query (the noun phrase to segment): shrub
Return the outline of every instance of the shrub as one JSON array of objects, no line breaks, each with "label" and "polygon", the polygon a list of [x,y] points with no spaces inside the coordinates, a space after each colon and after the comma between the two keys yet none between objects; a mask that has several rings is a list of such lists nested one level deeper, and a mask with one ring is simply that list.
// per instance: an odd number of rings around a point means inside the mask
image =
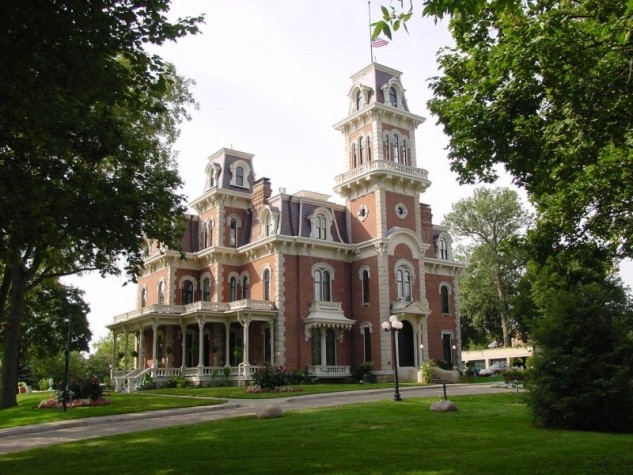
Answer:
[{"label": "shrub", "polygon": [[508,369],[503,375],[504,382],[509,383],[515,381],[524,381],[525,379],[525,373],[523,370],[515,369]]},{"label": "shrub", "polygon": [[184,377],[185,376],[180,375],[178,376],[174,376],[169,379],[166,384],[167,389],[168,388],[184,388],[191,387],[193,383]]},{"label": "shrub", "polygon": [[310,384],[312,381],[312,377],[307,369],[297,369],[289,374],[289,383],[294,385],[301,384]]},{"label": "shrub", "polygon": [[290,373],[284,368],[280,367],[275,367],[269,363],[263,363],[265,364],[253,374],[252,379],[253,383],[263,389],[274,389],[280,387],[289,385],[291,381]]},{"label": "shrub", "polygon": [[41,379],[40,379],[38,384],[39,390],[44,391],[48,390],[50,386],[49,383],[49,379],[45,378]]}]

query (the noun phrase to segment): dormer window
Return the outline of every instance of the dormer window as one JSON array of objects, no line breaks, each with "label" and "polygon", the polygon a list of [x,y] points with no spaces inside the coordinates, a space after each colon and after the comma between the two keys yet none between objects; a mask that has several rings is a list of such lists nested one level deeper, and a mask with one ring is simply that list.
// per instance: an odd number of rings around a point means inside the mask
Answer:
[{"label": "dormer window", "polygon": [[331,228],[333,224],[333,217],[330,211],[326,208],[321,207],[316,209],[312,215],[308,216],[311,226],[310,238],[322,240],[332,241],[332,235]]},{"label": "dormer window", "polygon": [[251,173],[251,168],[244,160],[239,160],[230,165],[231,177],[230,185],[246,188],[249,186],[248,181],[249,174]]},{"label": "dormer window", "polygon": [[363,100],[362,93],[360,90],[357,92],[356,99],[356,110],[360,110],[363,104]]},{"label": "dormer window", "polygon": [[389,90],[389,101],[391,106],[395,107],[399,106],[397,104],[397,95],[396,91],[394,87],[391,87]]},{"label": "dormer window", "polygon": [[244,186],[244,169],[240,166],[239,165],[236,169],[236,184],[239,186]]}]

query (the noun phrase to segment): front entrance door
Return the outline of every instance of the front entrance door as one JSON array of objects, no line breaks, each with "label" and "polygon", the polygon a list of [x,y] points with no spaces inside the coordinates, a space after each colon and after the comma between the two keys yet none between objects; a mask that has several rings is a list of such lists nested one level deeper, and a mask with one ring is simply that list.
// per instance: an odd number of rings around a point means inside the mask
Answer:
[{"label": "front entrance door", "polygon": [[415,366],[414,343],[414,337],[413,328],[409,321],[403,320],[403,328],[398,333],[398,343],[399,365],[400,367]]}]

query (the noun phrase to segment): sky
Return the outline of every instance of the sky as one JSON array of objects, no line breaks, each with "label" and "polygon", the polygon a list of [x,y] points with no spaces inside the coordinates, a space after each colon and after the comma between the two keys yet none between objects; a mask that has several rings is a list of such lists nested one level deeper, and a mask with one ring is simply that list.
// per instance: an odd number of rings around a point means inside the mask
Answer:
[{"label": "sky", "polygon": [[[335,176],[345,171],[346,160],[342,134],[331,127],[348,114],[350,76],[371,63],[368,4],[365,0],[173,0],[170,18],[206,15],[200,33],[153,50],[175,66],[179,74],[195,81],[192,91],[200,109],[191,111],[191,121],[182,124],[180,137],[175,145],[178,167],[185,184],[182,191],[191,202],[204,191],[204,171],[208,157],[221,148],[230,148],[254,154],[254,171],[257,178],[270,178],[274,193],[282,186],[290,193],[307,190],[331,195],[333,201],[342,202],[333,191]],[[450,169],[445,148],[448,142],[436,120],[429,113],[425,103],[432,97],[427,80],[438,74],[435,58],[439,48],[452,44],[445,24],[421,17],[418,11],[408,24],[408,32],[397,32],[389,45],[373,50],[375,61],[402,72],[402,80],[410,111],[427,119],[416,131],[417,166],[428,171],[432,185],[421,197],[421,201],[432,205],[434,221],[439,223],[455,201],[472,195],[473,186],[460,186]],[[136,286],[116,277],[101,278],[97,273],[71,277],[64,281],[85,290],[84,297],[91,307],[89,320],[94,342],[108,333],[106,326],[117,315],[134,310],[136,303]],[[621,272],[626,283],[633,285],[633,266],[628,262]],[[371,2],[371,21],[380,19],[380,0]],[[495,186],[511,186],[511,180],[504,175]]]}]

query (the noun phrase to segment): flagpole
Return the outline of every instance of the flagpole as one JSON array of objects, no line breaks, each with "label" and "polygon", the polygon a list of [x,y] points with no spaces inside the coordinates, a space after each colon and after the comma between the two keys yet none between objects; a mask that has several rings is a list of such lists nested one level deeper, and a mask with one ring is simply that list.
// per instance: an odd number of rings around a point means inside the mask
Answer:
[{"label": "flagpole", "polygon": [[368,8],[369,28],[369,32],[370,42],[369,40],[370,48],[370,62],[372,63],[374,62],[373,57],[373,46],[371,36],[372,36],[371,21],[371,17],[370,0],[368,0]]}]

